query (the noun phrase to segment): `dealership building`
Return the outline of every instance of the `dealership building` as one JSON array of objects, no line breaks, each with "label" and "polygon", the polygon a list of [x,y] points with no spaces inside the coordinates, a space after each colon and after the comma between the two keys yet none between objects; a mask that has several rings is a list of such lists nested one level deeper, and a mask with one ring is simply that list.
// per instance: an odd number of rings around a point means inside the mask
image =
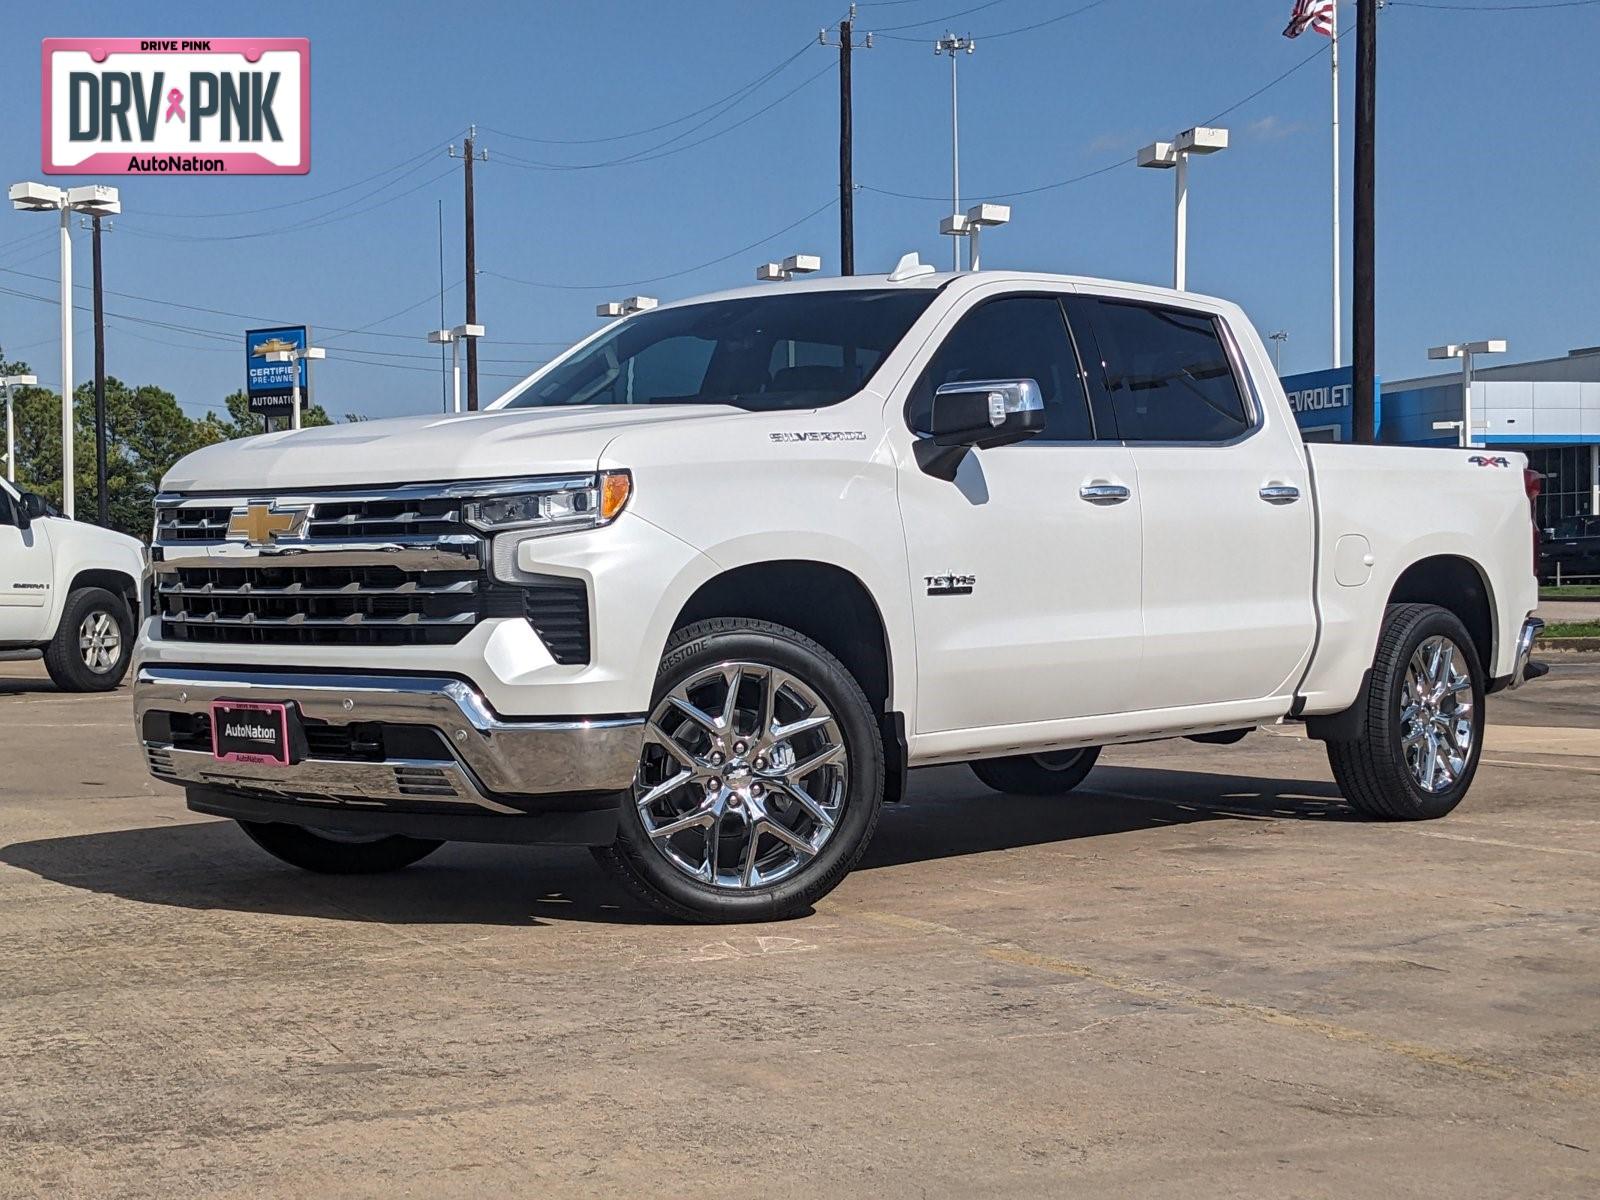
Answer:
[{"label": "dealership building", "polygon": [[[1567,517],[1600,513],[1600,347],[1575,350],[1560,358],[1491,366],[1481,357],[1474,364],[1472,392],[1473,445],[1524,452],[1544,480],[1539,506],[1540,525],[1548,527]],[[1421,446],[1450,446],[1458,441],[1457,429],[1434,429],[1435,423],[1463,420],[1462,375],[1458,371],[1401,381],[1379,381],[1375,402],[1379,442]],[[1352,439],[1351,370],[1345,368],[1287,376],[1282,381],[1305,438],[1309,441],[1348,441]]]}]

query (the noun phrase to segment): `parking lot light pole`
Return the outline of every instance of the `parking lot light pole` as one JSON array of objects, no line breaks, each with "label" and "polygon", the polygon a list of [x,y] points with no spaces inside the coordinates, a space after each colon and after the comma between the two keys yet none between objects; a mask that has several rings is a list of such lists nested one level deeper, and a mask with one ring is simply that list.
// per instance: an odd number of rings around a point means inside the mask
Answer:
[{"label": "parking lot light pole", "polygon": [[449,329],[441,329],[428,332],[428,342],[435,344],[448,344],[451,348],[452,396],[452,411],[459,414],[462,410],[461,397],[461,382],[459,358],[459,348],[463,340],[482,337],[486,328],[480,324],[463,324]]},{"label": "parking lot light pole", "polygon": [[301,361],[325,359],[326,355],[325,349],[306,346],[285,351],[272,351],[266,356],[269,361],[293,364],[292,379],[292,397],[293,411],[291,428],[298,431],[302,426],[302,395],[300,387],[300,365]]},{"label": "parking lot light pole", "polygon": [[[1451,344],[1429,348],[1428,355],[1430,360],[1460,359],[1462,364],[1462,418],[1460,422],[1459,445],[1465,449],[1473,446],[1473,418],[1472,405],[1473,355],[1478,354],[1505,353],[1509,347],[1505,339],[1490,339],[1458,344]],[[1435,428],[1457,423],[1453,422],[1436,423]]]},{"label": "parking lot light pole", "polygon": [[6,468],[8,481],[15,482],[16,477],[15,462],[15,432],[13,388],[17,386],[31,386],[37,384],[37,377],[31,374],[20,374],[0,377],[0,384],[5,390],[6,420]]},{"label": "parking lot light pole", "polygon": [[1140,168],[1175,169],[1174,258],[1174,288],[1182,292],[1186,287],[1188,181],[1188,159],[1192,154],[1208,155],[1227,149],[1229,144],[1228,129],[1202,126],[1181,132],[1172,142],[1155,142],[1141,149],[1136,160]]},{"label": "parking lot light pole", "polygon": [[57,212],[59,219],[60,290],[60,345],[62,424],[62,512],[69,520],[75,515],[74,480],[75,475],[72,349],[72,286],[70,220],[73,211],[92,216],[115,215],[121,211],[118,188],[98,185],[87,185],[66,189],[35,182],[21,182],[11,186],[8,194],[15,210]]},{"label": "parking lot light pole", "polygon": [[605,302],[596,306],[595,312],[598,317],[618,318],[655,308],[660,303],[656,298],[647,296],[633,296],[622,300]]}]

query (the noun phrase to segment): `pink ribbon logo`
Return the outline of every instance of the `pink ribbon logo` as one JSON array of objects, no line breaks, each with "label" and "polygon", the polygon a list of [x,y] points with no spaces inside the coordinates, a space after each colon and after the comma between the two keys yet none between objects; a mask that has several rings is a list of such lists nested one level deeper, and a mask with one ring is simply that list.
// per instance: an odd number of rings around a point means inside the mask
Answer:
[{"label": "pink ribbon logo", "polygon": [[168,93],[169,104],[165,115],[164,122],[169,122],[175,117],[181,121],[186,121],[186,116],[182,106],[183,94],[180,89],[174,88]]}]

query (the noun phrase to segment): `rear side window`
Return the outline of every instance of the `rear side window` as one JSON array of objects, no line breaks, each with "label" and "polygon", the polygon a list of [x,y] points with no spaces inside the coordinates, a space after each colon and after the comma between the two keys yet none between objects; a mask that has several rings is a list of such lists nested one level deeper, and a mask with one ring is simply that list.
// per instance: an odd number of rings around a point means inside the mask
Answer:
[{"label": "rear side window", "polygon": [[1089,441],[1094,438],[1084,387],[1058,298],[1050,296],[1013,296],[987,301],[965,315],[937,349],[912,391],[906,415],[911,429],[926,429],[934,392],[942,385],[956,382],[1031,378],[1039,385],[1046,414],[1046,428],[1036,441]]},{"label": "rear side window", "polygon": [[1207,314],[1122,300],[1079,296],[1068,301],[1068,308],[1083,357],[1100,361],[1086,363],[1091,386],[1101,393],[1116,421],[1118,437],[1129,442],[1213,442],[1230,440],[1248,431],[1252,422],[1216,318]]}]

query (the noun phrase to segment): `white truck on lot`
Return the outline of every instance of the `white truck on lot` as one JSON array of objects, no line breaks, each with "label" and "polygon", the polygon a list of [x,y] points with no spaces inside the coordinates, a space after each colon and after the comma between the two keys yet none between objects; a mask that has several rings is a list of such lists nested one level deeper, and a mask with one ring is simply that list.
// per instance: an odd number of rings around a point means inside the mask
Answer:
[{"label": "white truck on lot", "polygon": [[997,790],[1063,794],[1085,779],[1103,745],[1175,737],[1231,742],[1262,722],[1304,721],[1353,807],[1378,818],[1436,818],[1469,789],[1481,751],[1485,694],[1537,674],[1533,524],[1520,455],[1303,443],[1260,336],[1235,304],[1157,288],[1024,272],[935,273],[907,259],[894,274],[785,283],[664,305],[609,324],[475,415],[409,418],[268,435],[197,451],[165,478],[137,655],[136,720],[151,772],[186,789],[190,808],[235,819],[270,853],[312,871],[363,872],[403,867],[447,840],[585,843],[644,900],[691,920],[750,920],[801,912],[851,870],[911,767],[964,762]]},{"label": "white truck on lot", "polygon": [[144,570],[144,546],[139,541],[116,532],[62,518],[34,493],[23,492],[0,478],[0,651],[41,651],[51,679],[63,691],[100,691],[114,689],[127,674],[135,632],[139,582]]}]

